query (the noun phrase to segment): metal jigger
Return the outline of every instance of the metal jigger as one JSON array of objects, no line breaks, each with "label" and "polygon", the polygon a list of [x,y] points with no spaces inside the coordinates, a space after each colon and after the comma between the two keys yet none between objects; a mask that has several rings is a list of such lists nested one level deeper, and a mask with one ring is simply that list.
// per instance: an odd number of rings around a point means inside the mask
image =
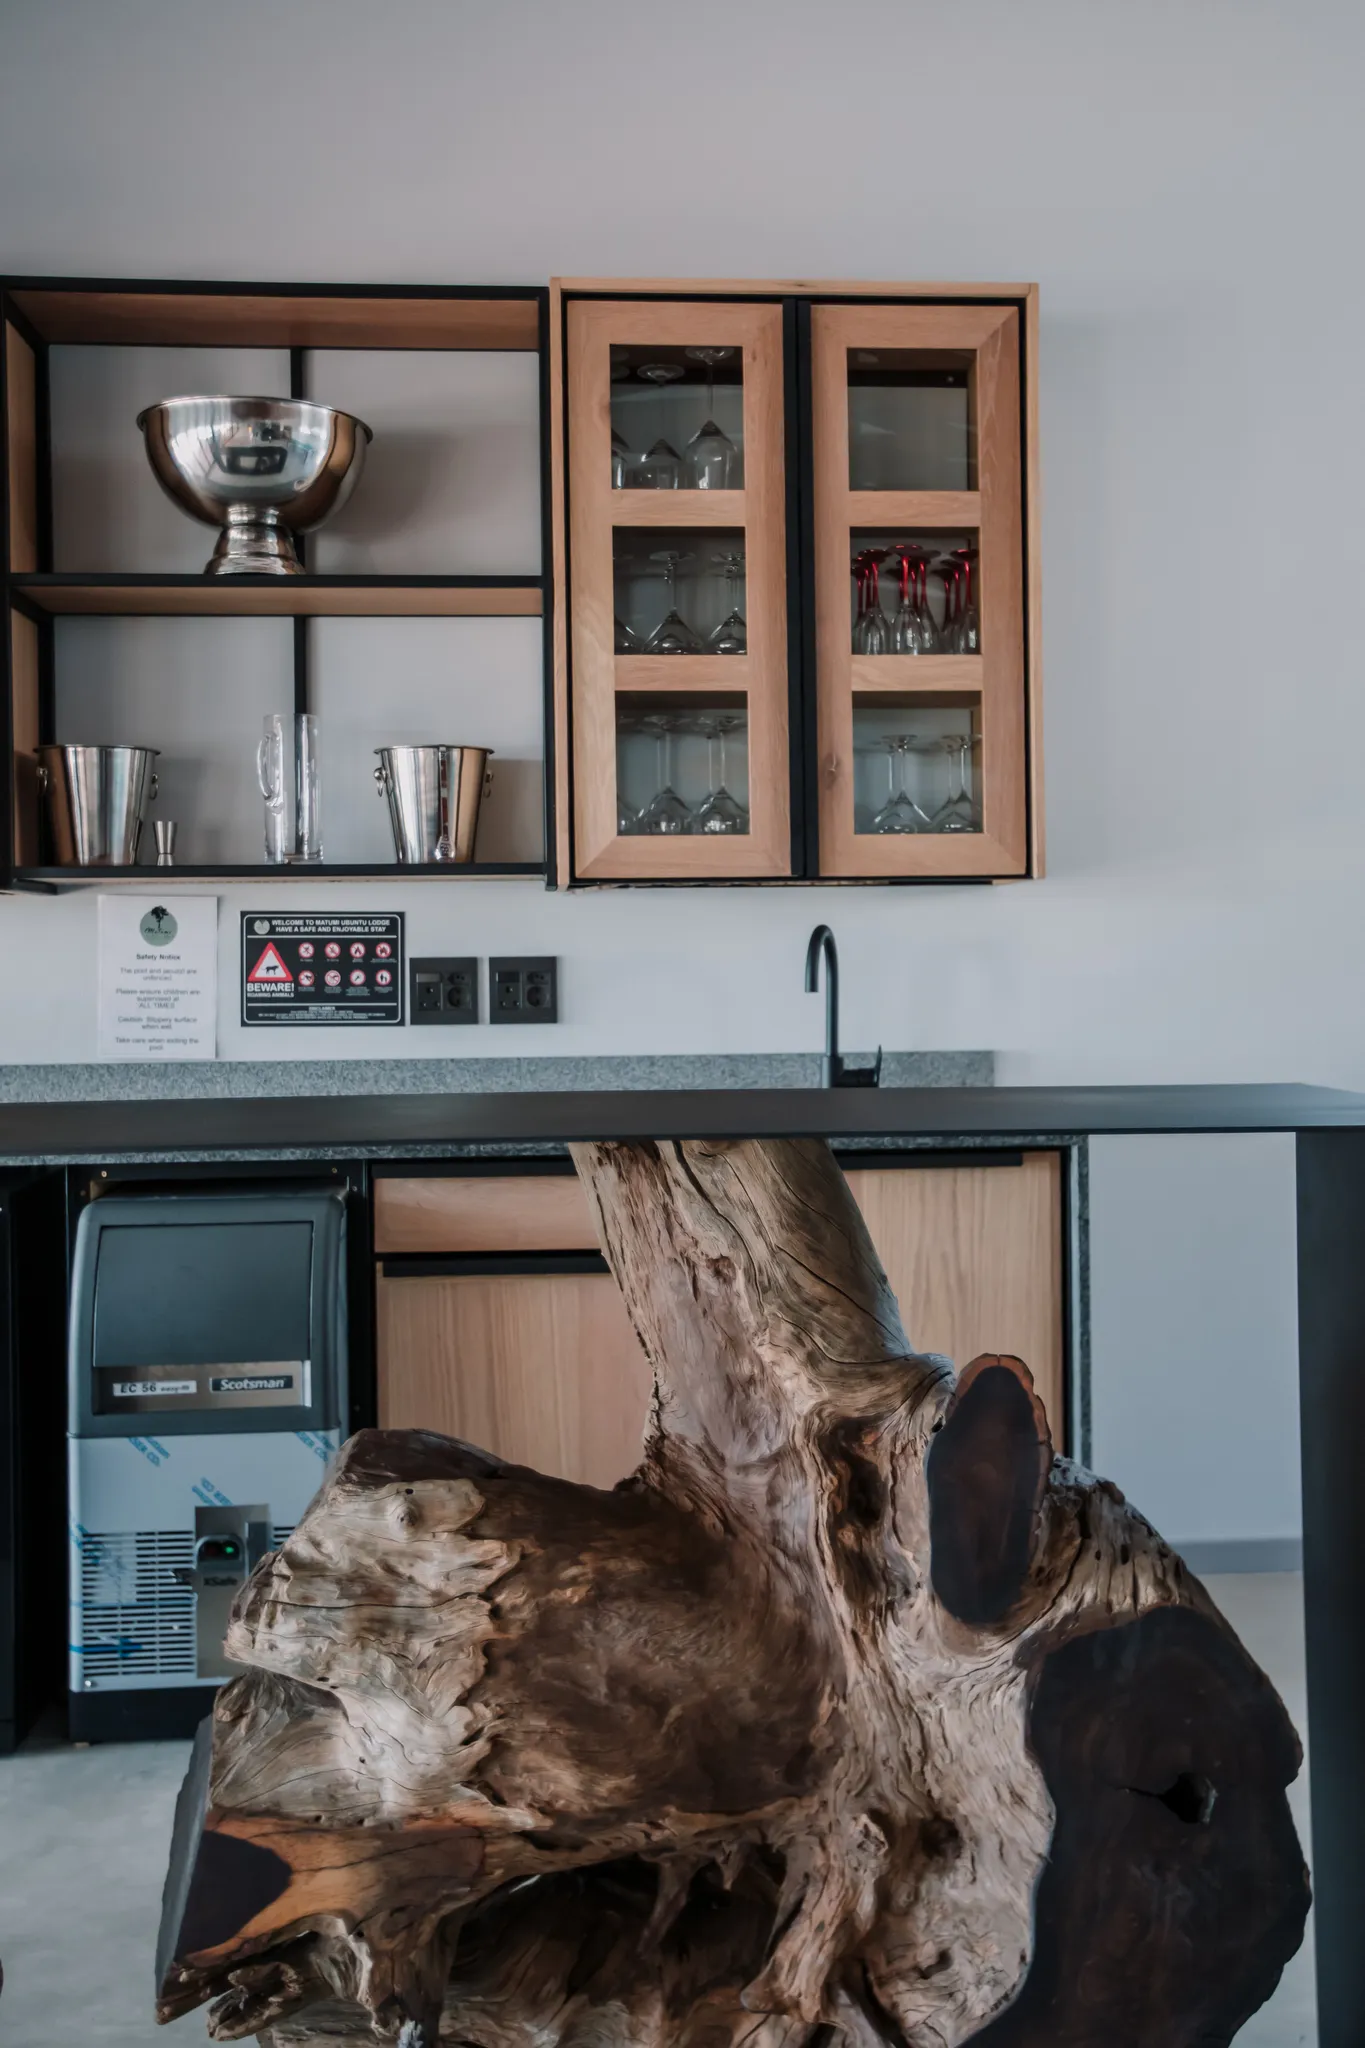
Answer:
[{"label": "metal jigger", "polygon": [[161,867],[174,867],[174,853],[177,828],[177,821],[173,819],[157,819],[154,825],[155,839],[157,851],[156,866]]}]

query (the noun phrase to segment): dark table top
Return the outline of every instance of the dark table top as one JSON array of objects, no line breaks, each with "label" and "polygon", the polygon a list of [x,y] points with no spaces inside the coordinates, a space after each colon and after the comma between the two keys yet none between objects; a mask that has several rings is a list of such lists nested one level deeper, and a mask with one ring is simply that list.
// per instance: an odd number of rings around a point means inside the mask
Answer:
[{"label": "dark table top", "polygon": [[982,1144],[1098,1134],[1292,1130],[1365,1125],[1365,1095],[1315,1087],[1221,1085],[1170,1087],[1010,1088],[552,1092],[54,1103],[0,1106],[0,1163],[160,1159],[180,1162],[219,1157],[437,1157],[471,1148],[555,1144],[576,1139],[814,1135],[865,1143],[881,1140]]}]

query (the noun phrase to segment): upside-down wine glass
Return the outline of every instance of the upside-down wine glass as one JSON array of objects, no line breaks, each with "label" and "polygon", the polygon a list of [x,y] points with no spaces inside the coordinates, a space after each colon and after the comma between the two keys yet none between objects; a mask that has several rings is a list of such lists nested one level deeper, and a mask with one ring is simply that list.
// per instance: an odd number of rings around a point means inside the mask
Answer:
[{"label": "upside-down wine glass", "polygon": [[658,787],[653,797],[640,813],[633,830],[641,835],[658,836],[674,836],[685,833],[689,829],[692,815],[690,808],[672,786],[672,740],[675,720],[670,713],[647,713],[640,721],[641,729],[655,737]]},{"label": "upside-down wine glass", "polygon": [[687,356],[706,364],[709,372],[707,414],[702,426],[689,442],[684,452],[684,479],[686,487],[698,489],[737,488],[741,480],[739,450],[716,422],[714,416],[714,366],[734,354],[734,347],[694,346],[686,349]]},{"label": "upside-down wine glass", "polygon": [[631,472],[635,465],[635,458],[628,444],[618,430],[612,428],[610,449],[611,473],[611,488],[616,489],[625,488]]},{"label": "upside-down wine glass", "polygon": [[970,754],[973,744],[973,734],[968,732],[944,736],[940,743],[943,752],[949,756],[953,764],[952,782],[947,800],[934,812],[930,822],[935,832],[959,833],[980,831],[981,823],[979,812],[968,791]]},{"label": "upside-down wine glass", "polygon": [[[614,617],[614,652],[619,655],[639,654],[643,651],[643,644],[638,634],[615,612]],[[613,555],[613,567],[631,563],[631,557],[627,555]]]},{"label": "upside-down wine glass", "polygon": [[881,834],[909,834],[931,830],[929,817],[909,795],[904,786],[905,759],[916,743],[915,734],[887,734],[884,739],[889,765],[889,798],[871,820],[871,831]]},{"label": "upside-down wine glass", "polygon": [[973,565],[978,558],[975,550],[964,548],[956,552],[961,564],[962,594],[957,631],[957,645],[955,651],[965,654],[976,654],[980,652],[980,625],[978,605],[973,588]]},{"label": "upside-down wine glass", "polygon": [[853,633],[853,651],[864,655],[882,655],[890,650],[889,625],[880,605],[879,566],[885,558],[883,550],[870,548],[862,551],[854,560],[854,572],[860,581],[859,610]]},{"label": "upside-down wine glass", "polygon": [[699,637],[678,611],[676,601],[676,572],[679,564],[693,559],[692,554],[669,549],[652,553],[650,559],[663,565],[668,611],[646,643],[646,651],[652,654],[697,654],[703,651]]},{"label": "upside-down wine glass", "polygon": [[723,568],[729,609],[726,616],[710,635],[707,643],[710,652],[738,656],[747,652],[747,625],[740,608],[741,580],[746,558],[741,550],[714,554],[712,561]]},{"label": "upside-down wine glass", "polygon": [[708,739],[708,794],[694,815],[691,828],[694,833],[711,835],[748,833],[750,812],[728,791],[725,746],[726,736],[745,724],[746,714],[732,711],[701,714],[696,727]]},{"label": "upside-down wine glass", "polygon": [[[641,488],[678,489],[682,479],[681,457],[669,441],[661,435],[649,448],[634,474],[635,485]],[[638,376],[662,391],[686,374],[682,364],[665,361],[656,361],[640,365]]]}]

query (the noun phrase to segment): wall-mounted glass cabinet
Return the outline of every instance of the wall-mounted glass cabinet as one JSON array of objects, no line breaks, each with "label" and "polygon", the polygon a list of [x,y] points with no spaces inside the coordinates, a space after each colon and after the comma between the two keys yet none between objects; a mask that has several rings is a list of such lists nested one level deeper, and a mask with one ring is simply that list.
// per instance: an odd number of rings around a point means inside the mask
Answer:
[{"label": "wall-mounted glass cabinet", "polygon": [[1041,845],[1035,451],[1032,434],[1036,301],[1032,287],[987,287],[956,297],[891,288],[580,283],[552,286],[552,351],[560,412],[554,496],[561,613],[556,622],[560,872],[579,882],[769,879],[990,880],[1040,873]]}]

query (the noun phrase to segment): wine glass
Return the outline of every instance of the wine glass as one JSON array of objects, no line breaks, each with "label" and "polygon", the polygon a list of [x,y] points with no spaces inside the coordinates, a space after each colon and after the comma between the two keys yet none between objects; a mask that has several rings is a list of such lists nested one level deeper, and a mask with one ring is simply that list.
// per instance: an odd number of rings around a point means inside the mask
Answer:
[{"label": "wine glass", "polygon": [[640,719],[640,728],[655,738],[658,786],[654,795],[638,816],[633,831],[641,835],[658,836],[674,836],[687,832],[693,816],[689,807],[672,787],[672,739],[675,728],[675,715],[657,712],[647,714]]},{"label": "wine glass", "polygon": [[742,551],[716,553],[711,560],[724,569],[726,592],[729,608],[727,615],[711,634],[707,642],[710,652],[729,655],[745,654],[747,650],[747,628],[745,618],[740,610],[741,580],[745,557]]},{"label": "wine glass", "polygon": [[934,813],[930,822],[934,831],[951,833],[976,832],[981,829],[981,820],[976,806],[968,792],[970,770],[969,757],[974,742],[972,732],[944,736],[939,743],[954,765],[948,798]]},{"label": "wine glass", "polygon": [[618,430],[613,429],[611,436],[611,488],[616,489],[625,488],[632,470],[635,466],[635,458],[628,444]]},{"label": "wine glass", "polygon": [[926,655],[942,651],[943,644],[928,593],[929,558],[926,553],[921,552],[918,558],[918,593],[916,607],[919,623],[920,651]]},{"label": "wine glass", "polygon": [[697,654],[702,652],[702,644],[698,636],[682,617],[676,606],[676,574],[678,565],[693,559],[692,554],[670,549],[653,552],[650,559],[663,565],[668,611],[646,643],[646,651],[652,654]]},{"label": "wine glass", "polygon": [[980,623],[978,606],[973,587],[973,565],[978,558],[974,549],[964,548],[957,552],[960,559],[963,584],[961,608],[958,626],[958,652],[972,655],[980,653]]},{"label": "wine glass", "polygon": [[928,816],[909,795],[904,786],[905,761],[908,754],[916,745],[916,734],[885,734],[883,743],[887,752],[889,772],[889,798],[871,820],[871,831],[880,834],[909,834],[932,830]]},{"label": "wine glass", "polygon": [[679,489],[681,484],[681,458],[668,440],[662,437],[656,439],[634,471],[634,487],[648,489]]},{"label": "wine glass", "polygon": [[707,413],[704,423],[688,444],[684,454],[684,473],[687,487],[699,489],[735,488],[741,483],[739,450],[714,420],[714,366],[734,354],[734,347],[687,347],[686,355],[706,364],[709,372]]},{"label": "wine glass", "polygon": [[[614,652],[619,655],[639,654],[645,649],[639,636],[621,617],[618,611],[614,616]],[[613,566],[631,565],[631,556],[613,554]]]},{"label": "wine glass", "polygon": [[901,543],[894,551],[899,563],[900,579],[900,599],[889,629],[890,651],[899,654],[917,655],[924,651],[922,622],[918,599],[918,574],[922,558],[918,550]]},{"label": "wine glass", "polygon": [[890,643],[888,623],[880,605],[878,576],[879,566],[884,557],[881,549],[864,549],[853,560],[853,573],[858,580],[859,594],[858,615],[853,628],[853,652],[867,655],[880,655],[888,652]]},{"label": "wine glass", "polygon": [[728,734],[746,724],[746,714],[734,711],[702,713],[697,719],[697,728],[708,739],[708,794],[694,814],[690,829],[695,834],[718,835],[746,834],[749,829],[749,811],[728,791],[725,755],[725,741]]}]

